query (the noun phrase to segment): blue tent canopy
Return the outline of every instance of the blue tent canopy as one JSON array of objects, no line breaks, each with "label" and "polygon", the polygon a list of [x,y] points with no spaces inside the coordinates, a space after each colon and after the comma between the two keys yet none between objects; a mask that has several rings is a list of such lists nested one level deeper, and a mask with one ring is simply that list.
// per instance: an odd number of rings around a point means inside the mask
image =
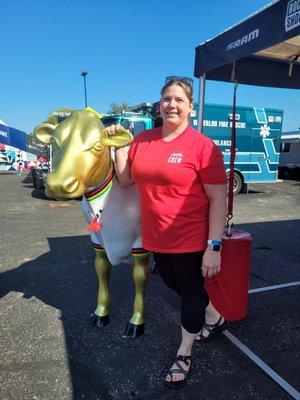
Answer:
[{"label": "blue tent canopy", "polygon": [[207,79],[228,82],[236,80],[240,83],[252,85],[288,88],[300,88],[300,0],[276,0],[234,26],[228,29],[216,37],[199,45],[196,49],[194,76],[198,78],[203,76]]},{"label": "blue tent canopy", "polygon": [[0,124],[0,143],[7,145],[26,151],[26,133],[24,132],[8,126]]},{"label": "blue tent canopy", "polygon": [[202,131],[205,90],[205,79],[228,82],[236,82],[251,85],[299,89],[300,85],[300,0],[276,0],[256,12],[214,38],[199,45],[196,49],[194,72],[194,76],[200,79],[200,84],[198,108],[198,129]]}]

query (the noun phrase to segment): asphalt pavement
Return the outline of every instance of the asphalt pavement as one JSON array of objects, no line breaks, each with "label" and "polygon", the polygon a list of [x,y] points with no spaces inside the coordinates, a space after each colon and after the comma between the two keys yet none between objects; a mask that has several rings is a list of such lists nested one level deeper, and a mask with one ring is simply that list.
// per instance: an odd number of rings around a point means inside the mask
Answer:
[{"label": "asphalt pavement", "polygon": [[14,173],[0,173],[0,273],[0,400],[77,400],[81,399],[92,400],[230,400],[235,399],[276,400],[296,398],[300,399],[299,358],[300,205],[300,181],[285,181],[274,184],[251,185],[248,193],[235,196],[234,225],[253,234],[252,259],[248,316],[244,320],[230,324],[227,331],[211,343],[194,345],[193,365],[187,386],[177,391],[170,390],[162,383],[168,369],[171,365],[180,339],[179,323],[180,319],[179,298],[163,285],[158,274],[151,274],[147,288],[146,334],[136,339],[127,339],[123,336],[126,324],[130,317],[133,297],[132,268],[128,265],[121,265],[113,268],[111,279],[112,303],[110,325],[100,330],[89,327],[89,317],[96,305],[97,281],[86,223],[80,211],[80,201],[59,202],[45,198],[42,191],[34,190],[30,176],[17,177]]}]

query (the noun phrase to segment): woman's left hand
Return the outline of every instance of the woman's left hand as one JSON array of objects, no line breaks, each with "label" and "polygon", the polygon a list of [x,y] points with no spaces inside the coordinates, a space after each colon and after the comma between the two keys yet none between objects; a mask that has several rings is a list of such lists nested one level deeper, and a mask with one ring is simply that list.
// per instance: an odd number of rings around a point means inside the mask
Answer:
[{"label": "woman's left hand", "polygon": [[221,252],[217,251],[214,251],[208,248],[207,248],[204,253],[203,257],[202,266],[202,273],[203,277],[211,278],[211,277],[215,275],[220,271],[221,267]]}]

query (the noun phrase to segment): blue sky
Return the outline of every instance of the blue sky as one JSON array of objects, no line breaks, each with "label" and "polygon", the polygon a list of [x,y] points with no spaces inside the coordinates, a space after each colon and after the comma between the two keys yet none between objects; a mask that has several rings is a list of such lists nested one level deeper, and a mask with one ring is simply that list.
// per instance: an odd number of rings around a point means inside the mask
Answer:
[{"label": "blue sky", "polygon": [[[269,0],[214,0],[210,1],[192,0],[105,0],[0,0],[1,21],[0,102],[0,118],[9,125],[28,133],[48,116],[51,111],[63,107],[79,109],[84,107],[84,96],[82,70],[88,70],[87,83],[88,104],[99,112],[106,113],[111,102],[127,102],[131,105],[158,100],[160,89],[167,75],[179,75],[193,77],[195,47],[203,41],[213,37],[266,4]],[[284,131],[300,129],[300,92],[295,90],[278,89],[239,85],[237,105],[279,108],[284,110]],[[218,82],[207,82],[206,101],[212,103],[232,104],[232,85]],[[199,96],[197,79],[195,85],[195,100]]]}]

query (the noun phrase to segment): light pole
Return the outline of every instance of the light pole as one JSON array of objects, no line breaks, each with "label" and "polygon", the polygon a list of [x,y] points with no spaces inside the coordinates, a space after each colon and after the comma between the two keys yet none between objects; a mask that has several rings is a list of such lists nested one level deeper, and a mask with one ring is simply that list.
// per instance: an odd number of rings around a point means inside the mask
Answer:
[{"label": "light pole", "polygon": [[88,71],[86,70],[84,71],[82,71],[81,76],[83,76],[84,82],[84,86],[85,102],[85,107],[87,107],[87,98],[86,83],[86,77],[88,73]]}]

